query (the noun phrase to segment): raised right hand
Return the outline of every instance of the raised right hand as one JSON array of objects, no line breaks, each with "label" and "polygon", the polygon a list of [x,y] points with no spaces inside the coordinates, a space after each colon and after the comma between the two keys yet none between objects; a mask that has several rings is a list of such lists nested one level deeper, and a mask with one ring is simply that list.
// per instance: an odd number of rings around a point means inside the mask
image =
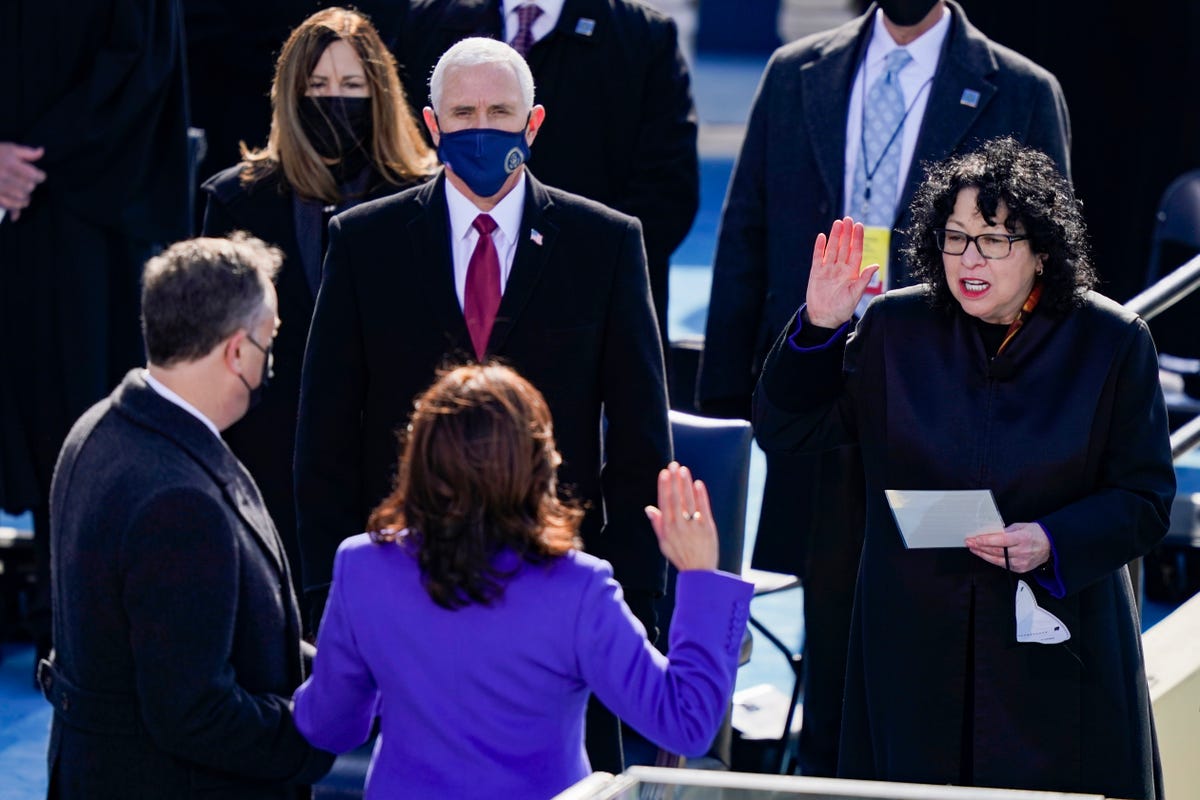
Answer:
[{"label": "raised right hand", "polygon": [[851,319],[858,303],[879,266],[875,264],[860,270],[863,250],[864,229],[862,223],[855,223],[850,216],[833,222],[829,235],[818,234],[814,248],[812,264],[806,292],[806,310],[809,321],[814,325],[826,328],[837,328]]},{"label": "raised right hand", "polygon": [[716,570],[718,563],[718,540],[707,491],[702,481],[693,480],[687,467],[671,462],[666,469],[661,470],[658,477],[658,507],[648,506],[645,511],[658,538],[661,551],[678,571],[695,570]]},{"label": "raised right hand", "polygon": [[31,163],[44,155],[44,149],[24,146],[8,142],[0,142],[0,207],[10,213],[14,222],[19,219],[20,211],[29,205],[33,191],[46,178],[46,174]]}]

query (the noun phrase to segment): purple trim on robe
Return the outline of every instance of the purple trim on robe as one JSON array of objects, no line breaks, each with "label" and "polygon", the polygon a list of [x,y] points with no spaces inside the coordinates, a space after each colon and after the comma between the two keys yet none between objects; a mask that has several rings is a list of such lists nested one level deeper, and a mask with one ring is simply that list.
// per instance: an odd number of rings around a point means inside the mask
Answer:
[{"label": "purple trim on robe", "polygon": [[[796,329],[788,338],[788,343],[792,350],[798,352],[811,352],[826,349],[844,332],[850,323],[846,322],[833,331],[828,340],[821,344],[813,346],[801,345],[802,333],[805,329],[803,314],[807,304],[803,304],[796,315]],[[819,327],[809,323],[810,327]]]},{"label": "purple trim on robe", "polygon": [[1056,599],[1062,599],[1066,594],[1066,589],[1059,570],[1057,550],[1052,536],[1043,523],[1037,522],[1045,534],[1050,545],[1050,559],[1044,564],[1034,570],[1033,575],[1036,581]]}]

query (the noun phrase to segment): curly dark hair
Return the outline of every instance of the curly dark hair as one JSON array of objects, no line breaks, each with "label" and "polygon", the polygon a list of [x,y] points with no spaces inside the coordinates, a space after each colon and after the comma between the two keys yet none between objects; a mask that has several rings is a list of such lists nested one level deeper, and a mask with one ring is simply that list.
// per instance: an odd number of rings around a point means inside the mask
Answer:
[{"label": "curly dark hair", "polygon": [[562,459],[556,449],[548,406],[539,391],[511,368],[493,363],[456,367],[443,372],[415,404],[393,492],[371,514],[368,525],[371,530],[407,531],[397,540],[416,555],[426,590],[437,604],[454,610],[474,603],[490,605],[502,595],[507,581],[515,572],[496,567],[494,558],[502,549],[516,552],[525,563],[540,563],[579,547],[578,529],[584,513],[576,504],[558,498],[555,473]]},{"label": "curly dark hair", "polygon": [[931,287],[930,302],[935,307],[949,310],[957,307],[947,282],[942,254],[936,246],[934,229],[943,227],[952,212],[960,190],[967,188],[978,189],[977,207],[989,226],[995,223],[1001,202],[1008,212],[1003,226],[1012,233],[1022,226],[1034,253],[1045,254],[1040,307],[1062,313],[1080,303],[1083,292],[1094,287],[1098,279],[1088,253],[1087,236],[1081,208],[1070,186],[1048,156],[1007,136],[986,141],[977,150],[927,166],[925,178],[911,204],[912,225],[907,229],[904,252],[915,278]]}]

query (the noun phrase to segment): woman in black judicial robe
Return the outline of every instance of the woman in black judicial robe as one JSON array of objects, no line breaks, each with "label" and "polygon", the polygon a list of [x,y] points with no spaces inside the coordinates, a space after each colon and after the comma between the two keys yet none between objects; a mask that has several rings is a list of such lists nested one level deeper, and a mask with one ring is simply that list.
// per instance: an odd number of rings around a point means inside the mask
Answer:
[{"label": "woman in black judicial robe", "polygon": [[[1162,797],[1161,774],[1141,650],[1138,618],[1126,563],[1150,549],[1165,534],[1175,485],[1155,350],[1144,321],[1095,293],[1080,210],[1068,185],[1045,155],[1002,138],[931,168],[914,203],[908,255],[925,285],[888,293],[873,303],[851,335],[848,321],[874,268],[859,273],[863,229],[847,217],[817,239],[806,304],[774,345],[756,395],[756,435],[764,449],[813,451],[850,442],[861,444],[866,469],[867,525],[851,633],[839,770],[843,777],[1080,792],[1153,800]],[[966,539],[966,548],[906,549],[883,490],[991,490],[1007,528]]]},{"label": "woman in black judicial robe", "polygon": [[255,151],[243,150],[243,162],[213,176],[202,186],[208,194],[203,233],[212,237],[243,229],[283,250],[285,262],[277,280],[281,326],[273,348],[274,374],[260,404],[224,433],[229,445],[254,476],[284,542],[297,580],[300,573],[296,533],[292,465],[303,353],[321,272],[329,216],[366,200],[390,194],[427,179],[437,164],[410,115],[393,59],[368,19],[356,11],[333,7],[313,14],[293,31],[280,53],[272,89],[272,125],[266,147]]}]

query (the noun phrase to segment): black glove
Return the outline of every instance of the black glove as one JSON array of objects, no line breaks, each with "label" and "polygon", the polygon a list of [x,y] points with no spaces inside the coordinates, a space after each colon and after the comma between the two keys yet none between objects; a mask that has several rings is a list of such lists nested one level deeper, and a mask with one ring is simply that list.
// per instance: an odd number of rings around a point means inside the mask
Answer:
[{"label": "black glove", "polygon": [[645,590],[625,589],[624,594],[625,602],[633,614],[645,628],[647,637],[652,644],[656,643],[660,632],[657,625],[657,613],[655,605],[655,594]]}]

